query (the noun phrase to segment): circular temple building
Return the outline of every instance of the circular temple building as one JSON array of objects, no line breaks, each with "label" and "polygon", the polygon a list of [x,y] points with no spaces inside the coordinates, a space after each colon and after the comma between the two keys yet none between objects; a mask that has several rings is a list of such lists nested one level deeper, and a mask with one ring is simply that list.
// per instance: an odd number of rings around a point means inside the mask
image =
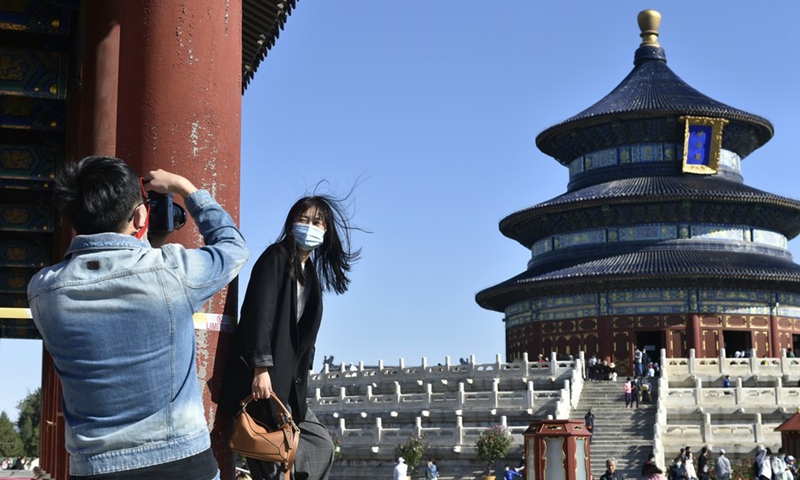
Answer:
[{"label": "circular temple building", "polygon": [[524,272],[475,295],[481,307],[505,313],[507,358],[544,354],[574,355],[581,351],[613,360],[621,372],[630,372],[635,348],[645,348],[653,359],[663,347],[669,357],[686,357],[693,348],[697,357],[716,357],[724,347],[727,357],[737,352],[773,357],[800,350],[800,265],[794,263],[786,244],[800,232],[800,202],[750,187],[743,182],[741,161],[772,138],[774,128],[768,120],[711,99],[685,83],[667,65],[665,53],[658,41],[659,12],[650,10],[639,13],[642,42],[635,53],[633,70],[612,92],[591,107],[541,132],[535,140],[539,149],[570,169],[567,193],[509,215],[500,221],[500,232],[531,250],[532,255]]}]

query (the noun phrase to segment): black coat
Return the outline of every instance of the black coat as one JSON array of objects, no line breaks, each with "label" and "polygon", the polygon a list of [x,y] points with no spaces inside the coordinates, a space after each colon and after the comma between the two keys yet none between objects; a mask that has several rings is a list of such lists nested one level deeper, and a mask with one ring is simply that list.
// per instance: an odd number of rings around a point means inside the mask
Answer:
[{"label": "black coat", "polygon": [[675,464],[670,467],[668,475],[668,480],[687,480],[688,478],[684,465],[682,464],[679,466]]},{"label": "black coat", "polygon": [[[307,409],[306,401],[308,376],[313,364],[316,338],[321,324],[322,310],[321,290],[316,272],[312,261],[307,261],[304,270],[305,288],[311,290],[302,317],[297,323],[297,281],[290,279],[288,254],[284,246],[279,243],[272,245],[260,256],[252,270],[233,344],[228,359],[221,406],[232,414],[237,411],[239,401],[251,393],[253,375],[255,367],[268,367],[273,390],[283,403],[291,408],[295,422],[304,420]],[[253,417],[274,425],[271,401],[262,400],[247,408]]]}]

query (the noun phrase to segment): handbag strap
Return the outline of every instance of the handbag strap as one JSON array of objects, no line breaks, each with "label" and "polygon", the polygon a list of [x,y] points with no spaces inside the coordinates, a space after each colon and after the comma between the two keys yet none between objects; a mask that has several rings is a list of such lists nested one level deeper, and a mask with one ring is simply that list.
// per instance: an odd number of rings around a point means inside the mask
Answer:
[{"label": "handbag strap", "polygon": [[[299,432],[299,428],[293,421],[291,413],[272,390],[270,390],[270,395],[269,400],[271,400],[277,404],[280,414],[284,416],[284,423],[289,424],[292,430]],[[284,480],[291,480],[291,473],[296,454],[296,452],[293,454],[289,455],[288,461],[284,463],[285,471]],[[240,402],[243,412],[249,403],[255,400],[251,394]]]},{"label": "handbag strap", "polygon": [[[273,391],[270,390],[270,395],[269,400],[270,400],[277,404],[280,414],[284,415],[287,423],[294,424],[291,413],[285,406]],[[252,394],[251,394],[240,402],[242,409],[245,409],[249,403],[255,400]]]}]

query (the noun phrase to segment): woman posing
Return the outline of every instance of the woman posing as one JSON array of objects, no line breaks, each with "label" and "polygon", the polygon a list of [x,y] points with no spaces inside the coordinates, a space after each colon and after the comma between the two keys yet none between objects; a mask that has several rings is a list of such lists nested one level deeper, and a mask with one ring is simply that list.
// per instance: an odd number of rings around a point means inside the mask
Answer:
[{"label": "woman posing", "polygon": [[[351,250],[349,221],[338,200],[325,196],[312,196],[300,199],[289,209],[279,241],[267,248],[253,267],[226,371],[223,403],[230,413],[237,412],[239,401],[251,394],[257,401],[248,406],[248,411],[253,417],[270,425],[275,425],[273,402],[264,401],[273,393],[289,408],[301,432],[294,468],[295,478],[305,480],[327,480],[332,464],[334,447],[327,430],[306,405],[308,373],[313,367],[316,340],[322,317],[322,291],[332,291],[338,294],[344,293],[349,285],[348,273],[360,252]],[[277,479],[281,474],[281,465],[248,458],[248,463],[254,480]]]}]

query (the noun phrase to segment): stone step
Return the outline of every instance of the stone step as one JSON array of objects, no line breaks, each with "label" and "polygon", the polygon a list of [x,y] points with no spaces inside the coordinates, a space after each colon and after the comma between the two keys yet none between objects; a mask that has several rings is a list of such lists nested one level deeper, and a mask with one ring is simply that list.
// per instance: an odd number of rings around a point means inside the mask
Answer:
[{"label": "stone step", "polygon": [[581,411],[584,415],[590,407],[595,417],[596,433],[590,448],[591,462],[591,470],[594,478],[599,478],[605,471],[605,461],[609,458],[615,458],[617,462],[617,471],[626,478],[633,479],[641,478],[641,466],[652,451],[652,441],[656,410],[655,399],[655,392],[651,392],[653,403],[640,403],[638,408],[625,408],[622,381],[615,382],[585,382],[576,411],[573,415],[577,417]]}]

